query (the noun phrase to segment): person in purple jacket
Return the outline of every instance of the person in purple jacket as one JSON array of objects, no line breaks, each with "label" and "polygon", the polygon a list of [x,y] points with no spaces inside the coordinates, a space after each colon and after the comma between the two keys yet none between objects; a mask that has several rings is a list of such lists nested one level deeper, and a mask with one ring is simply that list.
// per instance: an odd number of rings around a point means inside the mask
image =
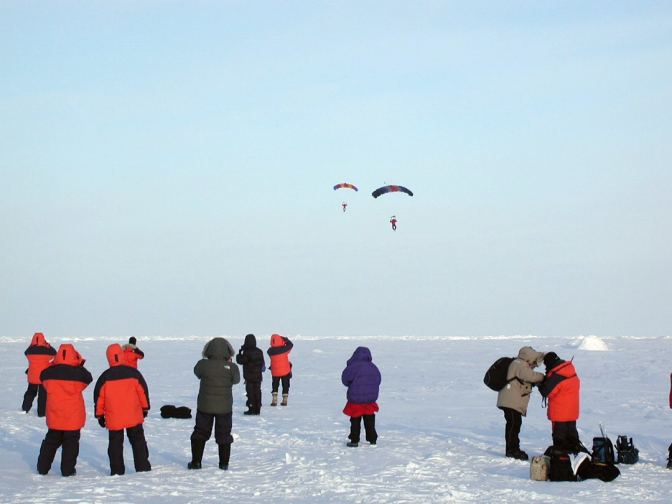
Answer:
[{"label": "person in purple jacket", "polygon": [[375,364],[373,364],[370,349],[361,346],[356,348],[351,358],[347,361],[347,365],[342,374],[342,383],[348,387],[347,394],[347,403],[342,412],[350,417],[351,427],[347,447],[355,447],[359,445],[362,417],[364,422],[366,439],[371,445],[375,445],[378,437],[375,428],[375,413],[380,410],[375,400],[378,399],[381,376],[380,372]]}]

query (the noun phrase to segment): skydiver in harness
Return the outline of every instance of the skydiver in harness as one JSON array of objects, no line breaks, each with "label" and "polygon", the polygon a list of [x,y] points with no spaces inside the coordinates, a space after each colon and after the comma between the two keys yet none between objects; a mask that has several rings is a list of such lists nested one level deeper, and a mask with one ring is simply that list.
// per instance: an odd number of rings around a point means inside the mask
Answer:
[{"label": "skydiver in harness", "polygon": [[397,227],[396,225],[397,221],[396,216],[392,215],[390,219],[391,226],[393,231],[396,231]]},{"label": "skydiver in harness", "polygon": [[345,212],[347,208],[347,203],[345,202],[343,202],[342,205],[343,212]]}]

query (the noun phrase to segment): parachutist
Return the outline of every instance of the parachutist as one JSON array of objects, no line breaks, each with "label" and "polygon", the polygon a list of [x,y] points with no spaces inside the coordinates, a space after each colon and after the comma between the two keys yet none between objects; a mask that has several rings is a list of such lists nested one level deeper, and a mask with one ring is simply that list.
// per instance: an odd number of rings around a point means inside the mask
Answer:
[{"label": "parachutist", "polygon": [[343,212],[345,212],[347,208],[347,203],[345,202],[343,202],[342,205]]},{"label": "parachutist", "polygon": [[393,231],[396,231],[397,225],[396,227],[397,220],[395,216],[392,216],[390,219],[391,226]]}]

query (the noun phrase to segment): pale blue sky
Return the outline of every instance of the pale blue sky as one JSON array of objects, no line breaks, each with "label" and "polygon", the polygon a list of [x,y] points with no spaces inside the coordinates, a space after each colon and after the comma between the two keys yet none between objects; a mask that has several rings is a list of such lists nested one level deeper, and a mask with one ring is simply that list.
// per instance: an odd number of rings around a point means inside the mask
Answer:
[{"label": "pale blue sky", "polygon": [[[672,325],[669,217],[672,213],[672,4],[668,2],[436,2],[157,2],[6,2],[0,3],[0,335],[30,335],[36,329],[55,336],[283,333],[314,335],[370,334],[431,335],[537,334],[668,335]],[[389,194],[374,201],[370,191],[385,183],[405,184],[416,196]],[[359,194],[348,193],[349,211],[341,212],[342,193],[334,193],[331,186],[347,180],[360,186]],[[400,228],[393,234],[387,219],[396,213]]]}]

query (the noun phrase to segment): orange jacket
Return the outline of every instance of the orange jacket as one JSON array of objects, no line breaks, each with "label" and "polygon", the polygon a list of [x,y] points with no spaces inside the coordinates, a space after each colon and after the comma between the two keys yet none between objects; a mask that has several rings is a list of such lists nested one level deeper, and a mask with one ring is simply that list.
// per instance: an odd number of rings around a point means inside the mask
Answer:
[{"label": "orange jacket", "polygon": [[292,365],[289,361],[288,356],[293,347],[293,343],[289,339],[278,334],[272,334],[270,343],[271,347],[267,351],[271,361],[270,368],[273,377],[283,377],[291,374],[291,369]]},{"label": "orange jacket", "polygon": [[31,343],[24,353],[28,359],[29,365],[27,372],[27,379],[30,384],[41,384],[40,376],[41,372],[49,366],[51,361],[56,353],[56,351],[46,340],[42,332],[38,332],[33,335]]},{"label": "orange jacket", "polygon": [[110,368],[103,372],[97,381],[94,390],[95,417],[105,417],[105,425],[110,430],[119,430],[136,426],[144,422],[145,413],[150,408],[148,388],[146,383],[140,372],[126,363],[122,347],[118,344],[113,344],[108,346],[106,354]]},{"label": "orange jacket", "polygon": [[144,353],[138,348],[134,345],[129,344],[125,344],[122,348],[124,353],[124,357],[126,361],[127,365],[137,369],[138,365],[137,361],[144,358]]},{"label": "orange jacket", "polygon": [[47,392],[46,413],[46,422],[49,429],[60,430],[80,430],[85,424],[86,416],[84,400],[82,394],[83,390],[91,383],[92,379],[90,372],[83,367],[85,361],[71,344],[62,344],[57,352],[52,365],[43,371],[40,376],[43,385]]},{"label": "orange jacket", "polygon": [[575,421],[579,418],[580,392],[580,381],[577,375],[574,367],[571,361],[565,361],[548,371],[544,382],[540,387],[540,393],[545,387],[548,404],[547,418],[553,422],[560,422]]}]

